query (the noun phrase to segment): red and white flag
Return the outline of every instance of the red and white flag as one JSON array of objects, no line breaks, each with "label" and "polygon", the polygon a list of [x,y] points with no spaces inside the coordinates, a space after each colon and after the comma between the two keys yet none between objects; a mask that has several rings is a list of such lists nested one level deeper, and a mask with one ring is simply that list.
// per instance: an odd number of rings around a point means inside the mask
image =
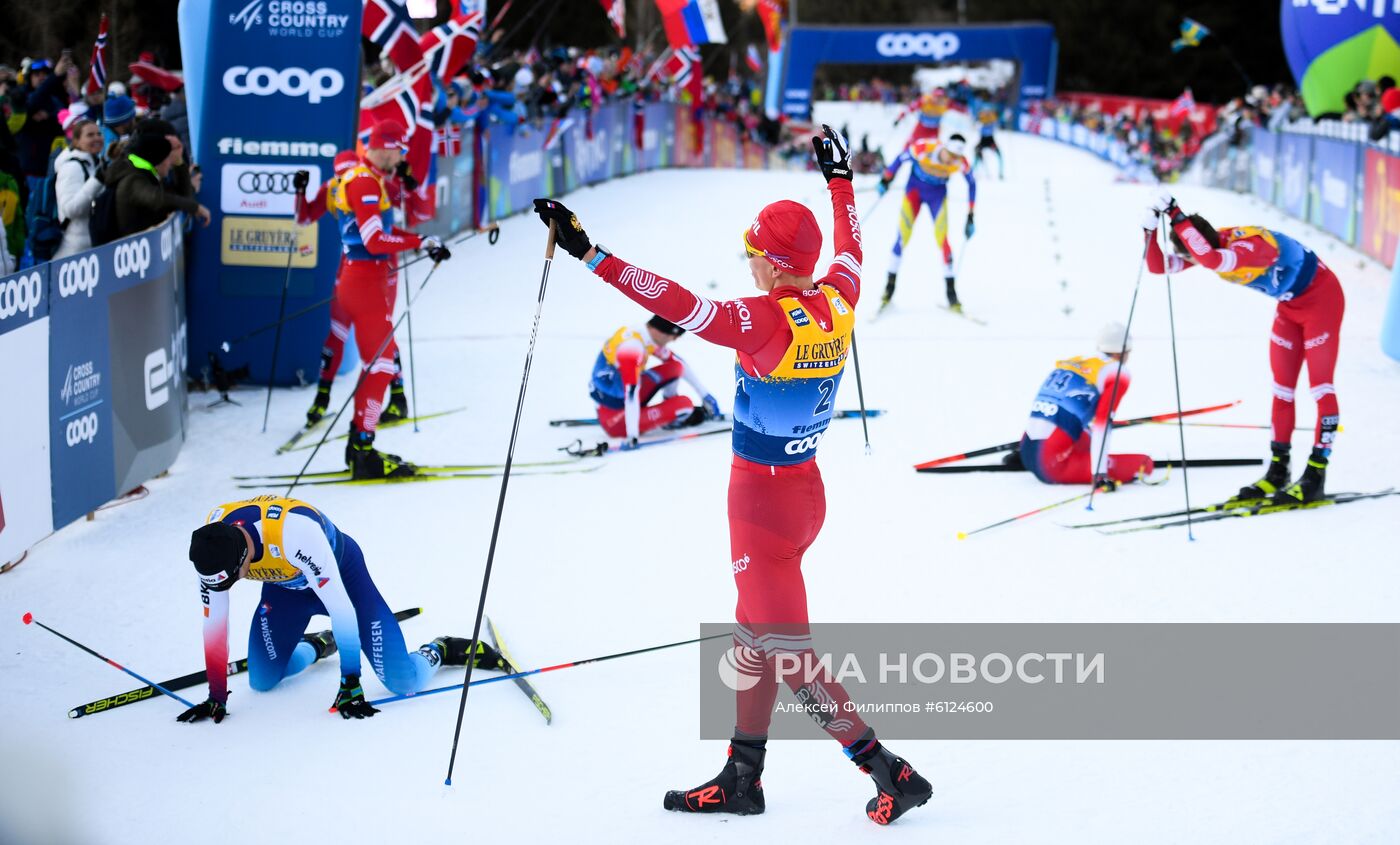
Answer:
[{"label": "red and white flag", "polygon": [[626,38],[625,25],[625,0],[599,0],[619,38]]},{"label": "red and white flag", "polygon": [[101,17],[99,31],[94,45],[90,62],[90,73],[84,87],[84,94],[91,94],[105,90],[107,79],[106,69],[107,63],[108,37],[108,16],[104,13]]},{"label": "red and white flag", "polygon": [[420,49],[433,76],[446,84],[466,67],[476,52],[485,18],[479,11],[468,14],[458,14],[445,23],[423,34],[419,40]]},{"label": "red and white flag", "polygon": [[762,72],[762,60],[760,51],[756,45],[750,43],[746,50],[745,56],[746,66],[755,74]]},{"label": "red and white flag", "polygon": [[403,0],[364,0],[362,27],[362,36],[379,46],[381,50],[389,55],[395,66],[401,69],[411,66],[423,56],[419,44],[417,31]]},{"label": "red and white flag", "polygon": [[428,176],[432,165],[433,129],[431,114],[434,96],[429,68],[403,0],[364,0],[363,34],[387,52],[399,73],[372,92],[361,103],[360,126],[362,131],[382,120],[393,120],[408,129],[408,148],[405,158],[413,175],[420,181],[419,189],[407,197],[406,210],[409,226],[427,221],[435,215],[436,197],[435,188]]},{"label": "red and white flag", "polygon": [[1186,88],[1182,94],[1172,102],[1169,111],[1170,117],[1174,118],[1184,115],[1189,115],[1195,109],[1196,105],[1190,88]]}]

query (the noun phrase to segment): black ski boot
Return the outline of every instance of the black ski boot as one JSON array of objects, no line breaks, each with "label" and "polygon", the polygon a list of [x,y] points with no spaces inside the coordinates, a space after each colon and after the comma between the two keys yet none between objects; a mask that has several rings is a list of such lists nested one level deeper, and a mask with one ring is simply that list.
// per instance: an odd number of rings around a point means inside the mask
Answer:
[{"label": "black ski boot", "polygon": [[304,634],[302,640],[311,644],[316,652],[316,661],[337,654],[338,648],[331,629],[318,632]]},{"label": "black ski boot", "polygon": [[956,312],[961,312],[962,310],[955,288],[955,277],[951,275],[945,277],[946,293],[949,310]]},{"label": "black ski boot", "polygon": [[872,748],[850,757],[862,771],[871,776],[877,788],[877,795],[866,804],[866,814],[875,824],[888,825],[909,810],[923,805],[931,797],[932,789],[928,781],[918,774],[907,761],[892,754],[871,736]]},{"label": "black ski boot", "polygon": [[417,474],[417,468],[396,455],[380,452],[373,448],[375,433],[358,431],[352,426],[345,453],[346,463],[351,470],[353,479],[374,479],[411,476]]},{"label": "black ski boot", "polygon": [[331,382],[320,382],[312,404],[306,413],[307,425],[313,425],[323,418],[329,406],[331,387]]},{"label": "black ski boot", "polygon": [[409,419],[409,410],[408,401],[404,391],[402,381],[398,381],[391,384],[389,399],[381,413],[381,422],[401,422]]},{"label": "black ski boot", "polygon": [[1271,442],[1272,455],[1270,465],[1264,477],[1252,484],[1241,488],[1235,498],[1236,501],[1269,499],[1289,485],[1290,475],[1289,471],[1291,443]]},{"label": "black ski boot", "polygon": [[1273,504],[1300,504],[1313,502],[1325,497],[1324,487],[1328,458],[1318,450],[1313,450],[1299,479],[1274,495]]},{"label": "black ski boot", "polygon": [[662,806],[667,810],[692,813],[727,813],[741,815],[754,815],[764,813],[765,803],[761,782],[765,751],[763,746],[735,739],[730,742],[728,760],[719,774],[713,779],[690,790],[667,791]]},{"label": "black ski boot", "polygon": [[705,422],[708,418],[708,414],[703,406],[695,406],[687,415],[683,416],[664,426],[668,430],[674,430],[688,428],[698,426]]},{"label": "black ski boot", "polygon": [[896,285],[897,274],[891,271],[888,275],[887,285],[882,297],[880,307],[882,310],[888,306],[892,298]]},{"label": "black ski boot", "polygon": [[470,638],[443,636],[435,639],[422,649],[435,649],[441,657],[443,665],[453,667],[466,665],[468,658],[472,656],[474,668],[507,670],[507,665],[504,659],[496,649],[485,643],[478,642],[475,649],[472,648],[473,642]]}]

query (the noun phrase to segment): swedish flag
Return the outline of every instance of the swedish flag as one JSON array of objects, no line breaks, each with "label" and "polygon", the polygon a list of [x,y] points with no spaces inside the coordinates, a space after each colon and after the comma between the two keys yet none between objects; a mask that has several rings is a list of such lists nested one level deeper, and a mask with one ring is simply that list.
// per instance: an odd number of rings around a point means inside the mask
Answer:
[{"label": "swedish flag", "polygon": [[1189,18],[1183,18],[1180,25],[1181,37],[1172,42],[1172,52],[1178,52],[1186,48],[1199,46],[1202,41],[1211,34],[1210,30],[1202,24]]}]

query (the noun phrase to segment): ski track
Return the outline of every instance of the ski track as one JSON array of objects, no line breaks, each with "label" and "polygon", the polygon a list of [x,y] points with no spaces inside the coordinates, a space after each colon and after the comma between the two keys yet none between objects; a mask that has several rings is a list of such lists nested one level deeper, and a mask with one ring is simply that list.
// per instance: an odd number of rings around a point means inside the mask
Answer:
[{"label": "ski track", "polygon": [[[160,830],[210,843],[243,842],[252,831],[278,842],[485,841],[731,841],[741,833],[785,841],[1103,842],[1394,842],[1400,833],[1397,742],[889,742],[934,783],[934,799],[884,832],[862,816],[873,786],[828,742],[774,743],[763,780],[770,810],[761,818],[683,817],[661,810],[662,791],[703,782],[723,764],[724,742],[697,742],[697,669],[692,646],[537,677],[556,722],[549,727],[510,683],[477,688],[469,700],[454,787],[443,787],[456,695],[386,705],[378,718],[351,725],[326,713],[337,687],[334,667],[316,666],[267,694],[236,678],[224,724],[176,725],[180,705],[160,699],[69,722],[67,708],[137,684],[19,618],[25,611],[152,679],[200,667],[200,603],[186,554],[188,536],[214,504],[241,498],[232,474],[295,471],[308,454],[272,455],[301,419],[312,390],[277,390],[269,433],[258,435],[262,392],[244,387],[240,406],[203,410],[211,395],[192,396],[189,440],[168,477],[149,482],[150,497],[61,529],[0,583],[3,787],[0,791],[0,841],[123,844]],[[1182,480],[1098,497],[1093,515],[1072,506],[959,543],[953,535],[1069,495],[1023,476],[918,476],[911,463],[1017,438],[1038,383],[1057,358],[1088,352],[1102,322],[1125,319],[1142,248],[1137,220],[1154,187],[1115,183],[1113,168],[1081,150],[1002,132],[1009,179],[980,181],[978,227],[961,273],[960,297],[985,328],[934,309],[943,296],[927,211],[916,224],[892,312],[871,325],[896,224],[897,194],[864,221],[866,260],[859,347],[867,400],[890,413],[869,423],[874,456],[864,457],[859,421],[834,422],[820,452],[830,516],[804,567],[815,621],[1264,622],[1396,622],[1400,583],[1393,561],[1397,502],[1201,526],[1192,545],[1180,530],[1110,538],[1055,525],[1180,507]],[[609,458],[600,473],[512,481],[487,608],[526,668],[694,637],[698,622],[730,619],[734,599],[725,526],[728,440],[714,438]],[[425,412],[466,405],[468,412],[382,434],[383,448],[426,463],[503,461],[543,256],[543,227],[524,216],[503,221],[499,246],[473,241],[438,273],[418,304],[418,392]],[[784,196],[809,203],[829,235],[829,205],[817,173],[666,170],[580,191],[566,198],[593,237],[626,258],[718,298],[752,293],[739,234],[764,203]],[[375,488],[317,488],[306,495],[362,544],[379,589],[394,608],[422,605],[426,612],[403,626],[411,648],[441,633],[470,634],[499,483],[495,479]],[[1378,349],[1388,271],[1333,239],[1247,196],[1181,185],[1179,201],[1220,224],[1263,223],[1297,235],[1337,271],[1349,299],[1338,372],[1343,426],[1328,483],[1333,490],[1392,486],[1400,369]],[[1194,270],[1173,281],[1184,406],[1245,400],[1210,421],[1267,423],[1269,412],[1268,334],[1274,302]],[[640,322],[645,314],[560,251],[550,281],[516,459],[541,460],[586,430],[550,429],[547,419],[591,412],[585,384],[599,345],[619,324]],[[1125,417],[1171,410],[1174,402],[1164,280],[1143,278]],[[1265,456],[1269,433],[1196,428],[1186,433],[1190,457]],[[687,336],[676,345],[729,410],[732,354]],[[886,109],[823,103],[817,119],[892,140]],[[1144,425],[1115,434],[1115,447],[1177,457],[1176,429]],[[1255,476],[1252,468],[1194,471],[1193,501],[1218,500]],[[232,656],[242,656],[257,589],[232,591]],[[955,185],[950,229],[960,250],[965,191]],[[330,444],[312,469],[337,468],[342,444]],[[854,377],[846,378],[837,407],[856,407]],[[1299,389],[1299,422],[1312,424],[1313,404]],[[366,693],[383,691],[366,667]],[[336,382],[337,404],[353,381]]]}]

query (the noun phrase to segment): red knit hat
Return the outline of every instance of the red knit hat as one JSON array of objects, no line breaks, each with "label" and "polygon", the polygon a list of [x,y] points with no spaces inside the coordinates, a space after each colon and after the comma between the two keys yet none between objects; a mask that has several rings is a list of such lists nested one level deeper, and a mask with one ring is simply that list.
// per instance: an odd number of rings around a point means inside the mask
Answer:
[{"label": "red knit hat", "polygon": [[776,268],[797,276],[807,276],[814,272],[822,245],[822,235],[814,215],[805,205],[789,200],[781,200],[765,207],[743,235],[746,248],[751,255],[761,255]]},{"label": "red knit hat", "polygon": [[407,131],[403,126],[393,121],[380,121],[371,128],[366,146],[369,150],[384,149],[405,149],[407,143],[406,139]]},{"label": "red knit hat", "polygon": [[1400,88],[1389,88],[1381,95],[1381,102],[1382,110],[1388,113],[1393,112],[1400,108]]}]

